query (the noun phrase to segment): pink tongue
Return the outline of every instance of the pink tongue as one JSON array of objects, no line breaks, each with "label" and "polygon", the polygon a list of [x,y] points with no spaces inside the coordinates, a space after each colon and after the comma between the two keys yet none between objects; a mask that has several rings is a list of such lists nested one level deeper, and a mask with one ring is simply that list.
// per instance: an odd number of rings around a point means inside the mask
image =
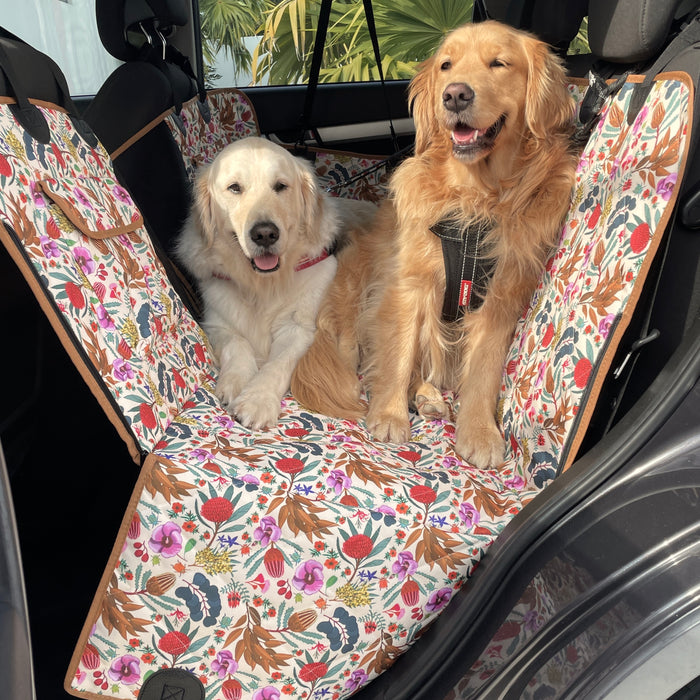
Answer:
[{"label": "pink tongue", "polygon": [[254,262],[257,268],[264,271],[268,271],[273,269],[277,266],[279,262],[279,257],[276,255],[268,254],[255,257]]},{"label": "pink tongue", "polygon": [[459,144],[463,144],[471,142],[475,140],[481,134],[478,130],[467,127],[458,127],[452,132],[455,142]]}]

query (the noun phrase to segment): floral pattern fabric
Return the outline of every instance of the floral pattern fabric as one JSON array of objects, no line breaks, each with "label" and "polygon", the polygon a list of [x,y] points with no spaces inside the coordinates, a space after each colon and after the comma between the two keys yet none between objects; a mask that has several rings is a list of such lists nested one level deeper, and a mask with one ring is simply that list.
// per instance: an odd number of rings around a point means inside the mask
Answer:
[{"label": "floral pattern fabric", "polygon": [[244,94],[237,89],[218,89],[207,92],[207,105],[210,118],[206,121],[202,113],[198,96],[193,98],[184,104],[180,113],[171,112],[165,120],[181,153],[189,179],[193,180],[198,167],[213,160],[220,150],[233,141],[250,136],[256,136],[260,133],[254,109]]},{"label": "floral pattern fabric", "polygon": [[[512,659],[570,602],[592,588],[595,583],[589,572],[563,557],[554,557],[532,580],[506,620],[494,635],[488,646],[448,696],[446,700],[467,700],[483,692],[483,683],[502,670],[505,664]],[[575,638],[571,640],[543,666],[537,670],[521,694],[522,700],[535,700],[542,697],[552,698],[561,697],[571,682],[623,633],[639,621],[639,614],[625,601],[620,601],[604,613]]]},{"label": "floral pattern fabric", "polygon": [[587,402],[594,403],[599,384],[595,370],[628,325],[633,288],[643,280],[671,212],[687,142],[689,89],[683,81],[657,81],[631,126],[627,124],[627,114],[636,83],[628,82],[607,102],[579,162],[571,207],[556,251],[551,257],[507,357],[499,411],[507,442],[507,462],[522,465],[520,475],[540,488],[571,463],[588,421]]},{"label": "floral pattern fabric", "polygon": [[7,228],[2,242],[21,251],[88,361],[101,377],[107,394],[122,414],[138,450],[148,456],[69,670],[67,685],[73,694],[131,699],[155,669],[176,666],[200,678],[208,699],[345,698],[391,665],[462,586],[508,521],[554,477],[564,454],[585,422],[576,416],[594,387],[595,372],[624,326],[626,307],[645,271],[673,197],[686,146],[689,90],[681,79],[658,81],[632,127],[625,122],[631,83],[607,103],[604,115],[581,158],[573,202],[560,242],[510,350],[499,407],[509,448],[508,462],[498,471],[478,471],[462,461],[453,450],[454,422],[413,420],[411,441],[404,445],[374,444],[363,426],[309,414],[287,397],[278,427],[257,433],[242,428],[222,409],[213,393],[216,372],[207,353],[206,339],[173,291],[142,228],[103,239],[90,239],[33,184],[50,178],[61,182],[66,201],[87,221],[92,200],[75,194],[82,176],[100,182],[115,221],[133,221],[136,212],[117,183],[103,149],[86,145],[60,110],[41,108],[52,127],[52,144],[43,146],[24,134],[5,105],[0,105],[0,215]]},{"label": "floral pattern fabric", "polygon": [[[182,111],[178,114],[173,111],[165,120],[181,153],[189,180],[193,180],[200,165],[210,163],[224,147],[237,139],[260,135],[254,108],[244,93],[238,90],[222,88],[208,92],[209,121],[204,119],[197,96],[183,105]],[[314,166],[322,186],[332,189],[333,193],[348,198],[378,202],[385,196],[388,176],[386,162],[380,157],[309,148],[308,153],[314,155]]]},{"label": "floral pattern fabric", "polygon": [[[115,423],[126,422],[127,438],[134,459],[151,451],[164,430],[207,377],[211,369],[207,348],[207,339],[172,288],[144,227],[140,225],[141,217],[127,191],[119,185],[102,145],[92,148],[79,136],[65,112],[39,107],[51,128],[51,143],[36,143],[18,127],[6,105],[0,105],[0,218],[12,230],[49,297],[53,300],[57,314],[74,335],[68,342],[74,344],[100,376],[99,390],[104,391],[108,404],[117,406]],[[93,235],[84,235],[74,222],[94,231]],[[114,229],[129,229],[123,234],[112,236]],[[54,201],[45,191],[61,194]]]}]

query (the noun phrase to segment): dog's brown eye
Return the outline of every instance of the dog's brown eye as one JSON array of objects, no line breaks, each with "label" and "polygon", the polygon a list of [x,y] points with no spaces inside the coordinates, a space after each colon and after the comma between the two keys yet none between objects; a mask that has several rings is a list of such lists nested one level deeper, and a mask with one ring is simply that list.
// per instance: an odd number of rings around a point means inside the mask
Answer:
[{"label": "dog's brown eye", "polygon": [[240,194],[242,190],[241,189],[240,185],[237,183],[232,183],[228,188],[232,193],[236,194]]},{"label": "dog's brown eye", "polygon": [[500,67],[504,67],[507,65],[506,62],[501,59],[497,58],[491,62],[490,67],[493,68]]},{"label": "dog's brown eye", "polygon": [[449,70],[452,66],[451,61],[447,60],[441,64],[440,69],[443,71]]},{"label": "dog's brown eye", "polygon": [[274,192],[278,193],[283,191],[287,189],[288,185],[282,182],[277,182],[274,186],[273,188]]}]

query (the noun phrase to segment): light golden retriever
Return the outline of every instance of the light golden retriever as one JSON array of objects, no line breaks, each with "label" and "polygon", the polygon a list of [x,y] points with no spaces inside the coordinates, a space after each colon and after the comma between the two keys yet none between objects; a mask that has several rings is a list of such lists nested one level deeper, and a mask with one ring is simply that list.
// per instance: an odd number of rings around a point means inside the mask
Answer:
[{"label": "light golden retriever", "polygon": [[202,167],[195,182],[192,209],[178,242],[177,256],[198,282],[204,302],[204,325],[220,367],[216,392],[225,407],[245,426],[257,429],[277,423],[283,396],[289,387],[292,370],[313,339],[317,309],[336,271],[336,258],[329,252],[341,234],[341,221],[366,222],[377,207],[365,202],[354,203],[325,196],[308,162],[291,155],[286,149],[263,138],[253,137],[237,141],[224,148],[209,166]]},{"label": "light golden retriever", "polygon": [[[571,146],[573,107],[561,61],[536,37],[493,21],[463,26],[448,34],[434,56],[424,63],[410,85],[409,93],[416,129],[415,154],[399,167],[390,181],[391,199],[382,206],[372,231],[357,234],[339,258],[339,271],[320,310],[314,342],[292,377],[292,392],[306,406],[321,413],[355,419],[365,414],[356,369],[363,371],[370,399],[366,420],[369,429],[378,441],[404,442],[410,438],[409,405],[413,405],[425,418],[447,417],[441,389],[457,389],[460,407],[456,419],[455,449],[465,460],[480,468],[496,468],[504,459],[504,441],[495,417],[504,361],[518,319],[534,291],[569,206],[577,158]],[[447,217],[461,225],[482,224],[486,230],[481,254],[492,265],[481,306],[455,323],[441,320],[446,281],[441,241],[430,228]]]}]

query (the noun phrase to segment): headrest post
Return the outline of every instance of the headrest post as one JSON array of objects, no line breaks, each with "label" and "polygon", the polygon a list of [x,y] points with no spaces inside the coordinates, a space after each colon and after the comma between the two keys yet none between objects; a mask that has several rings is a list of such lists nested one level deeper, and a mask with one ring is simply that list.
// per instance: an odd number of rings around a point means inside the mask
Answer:
[{"label": "headrest post", "polygon": [[153,45],[153,40],[151,36],[146,29],[142,21],[138,21],[138,25],[145,37],[150,47],[151,46]]},{"label": "headrest post", "polygon": [[162,58],[165,62],[166,54],[166,48],[167,44],[166,39],[164,35],[158,28],[154,26],[154,30],[160,39],[162,44]]}]

